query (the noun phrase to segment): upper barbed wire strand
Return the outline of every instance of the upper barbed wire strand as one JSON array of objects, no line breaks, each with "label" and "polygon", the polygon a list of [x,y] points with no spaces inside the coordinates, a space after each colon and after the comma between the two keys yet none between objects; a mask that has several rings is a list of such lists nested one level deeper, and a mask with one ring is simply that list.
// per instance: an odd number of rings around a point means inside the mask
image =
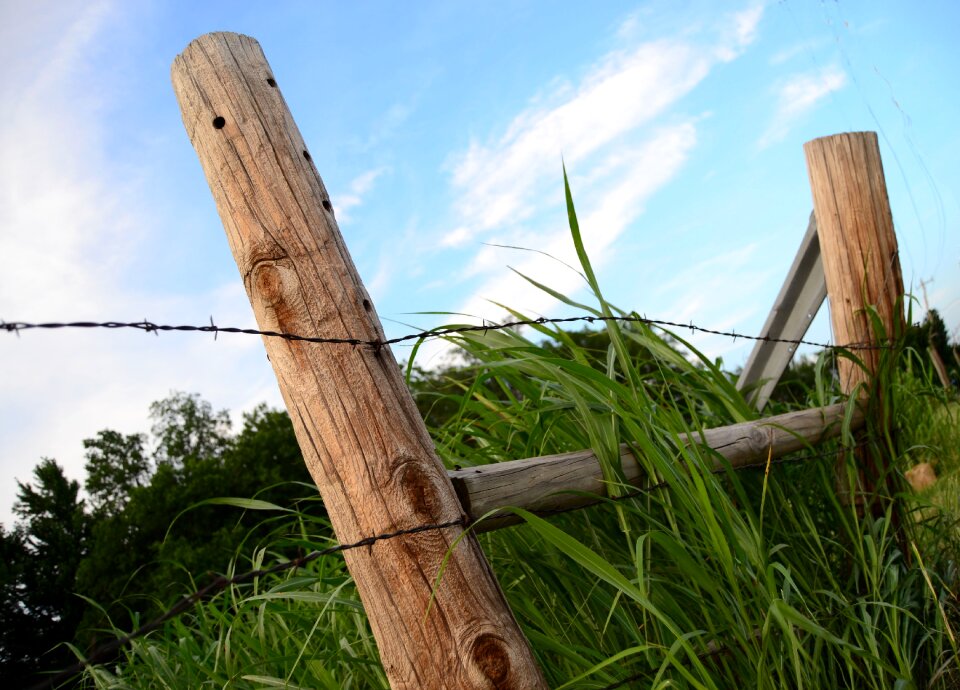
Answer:
[{"label": "upper barbed wire strand", "polygon": [[261,329],[216,326],[211,320],[211,324],[202,326],[157,324],[146,320],[135,322],[106,321],[102,322],[85,321],[32,323],[0,321],[0,329],[19,334],[20,331],[39,329],[95,328],[114,329],[130,328],[156,334],[162,331],[218,333],[231,333],[264,336],[311,343],[346,344],[354,346],[366,346],[378,350],[384,346],[398,344],[415,340],[426,341],[460,334],[495,331],[528,326],[547,325],[580,322],[590,323],[614,321],[625,323],[636,323],[667,329],[686,330],[736,339],[809,346],[826,349],[865,350],[893,349],[891,340],[880,343],[849,343],[839,345],[799,339],[795,340],[743,334],[704,327],[695,324],[643,317],[635,315],[613,316],[579,315],[570,317],[521,319],[499,323],[486,323],[479,325],[444,326],[384,340],[371,340],[355,338],[308,336]]}]

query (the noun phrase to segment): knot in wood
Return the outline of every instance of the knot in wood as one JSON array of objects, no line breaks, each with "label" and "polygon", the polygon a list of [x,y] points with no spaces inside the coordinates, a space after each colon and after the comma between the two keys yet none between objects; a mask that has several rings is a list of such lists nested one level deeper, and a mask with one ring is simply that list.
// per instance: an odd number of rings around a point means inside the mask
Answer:
[{"label": "knot in wood", "polygon": [[482,633],[473,640],[470,650],[470,657],[484,676],[497,688],[504,687],[511,675],[512,668],[509,649],[505,641],[495,634],[489,633]]},{"label": "knot in wood", "polygon": [[306,332],[309,328],[298,275],[291,261],[286,258],[281,259],[262,259],[254,264],[250,272],[250,296],[256,310],[264,318],[259,320],[262,326],[288,332]]},{"label": "knot in wood", "polygon": [[440,484],[441,478],[431,458],[421,457],[409,454],[402,454],[393,461],[392,483],[400,495],[400,499],[408,504],[414,512],[418,520],[425,521],[438,520],[443,513],[444,503],[442,498],[443,488]]},{"label": "knot in wood", "polygon": [[768,427],[754,427],[749,430],[749,434],[746,439],[748,447],[751,453],[761,453],[770,446],[772,430]]},{"label": "knot in wood", "polygon": [[258,294],[263,302],[268,306],[272,306],[282,301],[283,289],[283,283],[280,271],[275,265],[266,263],[260,263],[254,269],[254,284]]}]

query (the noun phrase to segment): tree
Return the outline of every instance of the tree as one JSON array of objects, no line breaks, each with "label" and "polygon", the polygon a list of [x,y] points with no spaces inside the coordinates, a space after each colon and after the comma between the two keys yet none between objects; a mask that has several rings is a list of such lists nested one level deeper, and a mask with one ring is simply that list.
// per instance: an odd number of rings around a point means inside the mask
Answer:
[{"label": "tree", "polygon": [[[203,503],[213,497],[258,497],[284,506],[316,495],[287,414],[262,405],[245,415],[241,433],[232,436],[227,411],[216,412],[196,394],[176,393],[151,405],[152,434],[124,434],[106,428],[84,442],[90,512],[79,496],[79,482],[68,480],[57,462],[45,458],[35,469],[32,483],[22,484],[14,510],[19,519],[13,532],[0,531],[0,677],[0,687],[24,687],[39,681],[36,672],[69,666],[76,660],[62,643],[71,642],[86,652],[104,639],[100,631],[112,624],[124,629],[155,615],[213,572],[226,571],[231,560],[272,537],[277,527],[265,514]],[[313,500],[307,509],[322,512],[322,503]],[[82,596],[98,602],[105,610],[87,605]]]},{"label": "tree", "polygon": [[[312,483],[298,447],[288,415],[262,405],[245,415],[241,433],[230,435],[227,412],[213,413],[211,405],[195,395],[176,393],[151,405],[154,438],[148,440],[142,435],[125,436],[107,429],[87,443],[97,460],[93,465],[105,478],[104,485],[120,487],[126,494],[114,512],[102,511],[93,531],[89,556],[81,564],[78,575],[78,590],[103,606],[118,627],[128,627],[133,611],[150,618],[166,605],[192,588],[210,572],[222,572],[247,543],[258,543],[270,533],[274,525],[262,522],[267,515],[255,512],[244,513],[228,506],[202,504],[214,497],[255,497],[285,506],[312,493],[303,483]],[[91,631],[106,625],[100,612],[90,607],[81,627]],[[143,447],[154,444],[156,464],[152,474],[139,474],[149,463],[142,455]],[[94,634],[81,633],[81,647],[92,643]],[[95,495],[91,475],[86,487]]]},{"label": "tree", "polygon": [[960,382],[960,344],[951,344],[946,325],[936,309],[931,309],[927,313],[922,323],[910,326],[907,330],[906,337],[906,346],[913,349],[922,360],[930,366],[933,366],[931,352],[936,352],[946,371],[947,378],[955,388]]},{"label": "tree", "polygon": [[116,515],[127,503],[133,490],[143,485],[149,475],[150,463],[144,449],[146,438],[143,434],[126,435],[107,429],[99,432],[95,438],[83,440],[87,460],[85,468],[87,475],[85,488],[90,497],[94,513],[99,516]]},{"label": "tree", "polygon": [[79,482],[68,480],[61,467],[53,460],[45,458],[34,468],[34,484],[18,483],[19,493],[13,508],[20,519],[13,534],[3,534],[4,568],[3,573],[4,645],[0,655],[4,662],[4,676],[19,674],[26,665],[33,672],[69,665],[74,656],[61,643],[71,640],[83,613],[84,602],[75,595],[77,570],[86,553],[90,528],[90,519],[79,496]]},{"label": "tree", "polygon": [[198,394],[189,394],[174,391],[169,398],[150,404],[150,415],[154,422],[152,432],[157,442],[155,457],[158,464],[169,463],[176,468],[183,467],[198,459],[218,459],[229,445],[230,418],[226,410],[214,413],[210,403],[202,400]]},{"label": "tree", "polygon": [[22,601],[26,592],[23,571],[31,561],[23,537],[17,530],[6,532],[0,525],[0,621],[0,683],[5,687],[21,687],[34,676],[38,653],[48,641],[38,634],[38,629],[29,611]]}]

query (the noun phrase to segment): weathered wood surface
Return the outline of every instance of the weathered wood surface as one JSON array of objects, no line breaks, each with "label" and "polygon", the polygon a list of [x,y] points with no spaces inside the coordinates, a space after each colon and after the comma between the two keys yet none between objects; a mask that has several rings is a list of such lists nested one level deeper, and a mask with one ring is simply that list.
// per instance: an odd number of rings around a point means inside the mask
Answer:
[{"label": "weathered wood surface", "polygon": [[[187,132],[200,158],[260,329],[312,336],[383,340],[383,330],[337,227],[330,199],[257,41],[232,33],[206,34],[192,42],[173,63],[172,77]],[[318,486],[340,542],[463,518],[461,506],[389,349],[308,343],[263,338],[310,473]],[[377,542],[344,554],[370,620],[385,669],[393,688],[544,688],[545,681],[474,536],[468,535],[453,551],[427,616],[434,583],[444,555],[463,530],[457,526]]]},{"label": "weathered wood surface", "polygon": [[[834,340],[839,344],[875,344],[877,339],[869,320],[868,307],[875,308],[890,338],[903,332],[903,285],[897,244],[876,134],[871,131],[840,134],[813,140],[804,145],[814,204],[821,253],[829,297]],[[866,383],[877,369],[880,350],[857,350],[855,354],[863,360],[864,369],[845,359],[841,359],[838,366],[843,391],[850,394],[860,384]]]},{"label": "weathered wood surface", "polygon": [[[815,214],[811,213],[807,229],[797,254],[761,332],[761,336],[779,340],[801,340],[807,332],[812,321],[817,314],[827,294],[826,285],[818,238]],[[795,344],[783,342],[757,341],[745,365],[737,383],[738,390],[757,386],[748,396],[758,410],[763,409],[798,348]]]},{"label": "weathered wood surface", "polygon": [[[876,132],[857,132],[840,134],[813,140],[804,144],[828,294],[834,340],[839,344],[883,345],[871,324],[869,309],[873,309],[886,332],[885,339],[898,337],[904,333],[903,285],[897,245]],[[869,396],[871,418],[881,426],[893,428],[885,418],[892,412],[882,408],[883,391],[871,388],[880,363],[881,351],[877,349],[857,349],[853,352],[863,363],[862,367],[846,358],[839,358],[838,367],[842,391],[849,395]],[[880,495],[876,489],[885,484],[885,499],[893,502],[896,492],[893,476],[880,458],[863,451],[857,454],[859,483],[864,494],[872,501]],[[838,466],[838,495],[842,501],[850,501],[845,463]],[[872,507],[879,515],[886,506],[877,500]],[[861,497],[855,497],[854,502],[861,505]]]},{"label": "weathered wood surface", "polygon": [[[599,463],[592,450],[568,453],[467,468],[449,472],[460,499],[471,520],[476,520],[495,509],[510,506],[545,512],[569,510],[595,502],[595,498],[571,492],[582,492],[603,496],[607,494]],[[782,456],[836,436],[840,433],[845,406],[837,405],[789,413],[760,420],[707,430],[692,437],[681,435],[685,443],[701,444],[713,449],[733,467],[740,467]],[[621,445],[621,460],[626,480],[639,487],[647,486],[647,477],[628,446]],[[484,531],[516,524],[519,520],[511,514],[479,523],[475,529]],[[863,423],[863,414],[858,409],[853,412],[851,428],[858,429]],[[714,468],[720,470],[725,462],[715,459]]]}]

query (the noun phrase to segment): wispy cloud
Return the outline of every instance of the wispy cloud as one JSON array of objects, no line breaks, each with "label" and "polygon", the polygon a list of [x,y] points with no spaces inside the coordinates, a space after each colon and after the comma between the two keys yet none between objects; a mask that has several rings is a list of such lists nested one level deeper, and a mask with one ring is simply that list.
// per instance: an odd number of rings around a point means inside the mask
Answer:
[{"label": "wispy cloud", "polygon": [[758,147],[763,148],[780,140],[786,135],[792,125],[830,94],[843,88],[847,83],[847,77],[844,71],[834,65],[815,71],[793,75],[777,86],[777,107],[771,123],[758,142]]},{"label": "wispy cloud", "polygon": [[[681,323],[691,321],[703,327],[724,331],[731,330],[748,320],[757,318],[772,305],[759,303],[755,296],[773,277],[774,270],[758,261],[759,244],[753,243],[742,247],[731,249],[686,267],[661,284],[657,291],[669,320]],[[752,342],[700,332],[681,331],[677,334],[712,359],[740,351],[746,352],[752,346]]]},{"label": "wispy cloud", "polygon": [[[584,242],[592,261],[599,267],[610,254],[615,243],[642,213],[646,201],[678,174],[697,143],[697,117],[669,115],[670,108],[700,84],[718,62],[734,59],[754,40],[764,5],[754,5],[742,12],[727,16],[725,22],[704,36],[655,40],[604,55],[588,68],[578,83],[557,84],[512,119],[504,132],[485,143],[474,141],[465,152],[453,158],[452,177],[460,223],[439,241],[442,246],[459,247],[481,238],[492,243],[535,248],[539,253],[520,254],[490,245],[479,248],[463,275],[483,281],[456,311],[493,320],[503,315],[497,302],[534,314],[547,312],[557,301],[517,274],[523,274],[569,295],[583,288],[582,278],[564,264],[578,265],[565,222],[560,174],[560,155],[570,172]],[[445,350],[439,342],[425,349],[420,355],[427,363]],[[637,19],[631,16],[619,32],[620,37],[633,33]],[[515,273],[503,267],[512,261]]]},{"label": "wispy cloud", "polygon": [[825,37],[818,37],[818,38],[801,41],[785,47],[773,54],[769,59],[769,63],[774,66],[784,64],[805,53],[812,55],[818,50],[829,43],[829,38]]},{"label": "wispy cloud", "polygon": [[453,184],[461,192],[457,206],[464,221],[463,226],[474,234],[526,219],[540,206],[535,201],[547,180],[555,180],[561,153],[569,166],[575,168],[625,135],[648,123],[693,88],[709,71],[710,57],[682,42],[659,41],[645,44],[630,53],[618,53],[606,56],[588,72],[571,96],[549,108],[533,108],[520,113],[509,125],[504,135],[486,145],[474,142],[466,153],[459,157],[453,172]]},{"label": "wispy cloud", "polygon": [[[29,13],[31,39],[46,49],[20,55],[16,70],[5,71],[0,93],[4,119],[0,126],[0,253],[4,260],[0,279],[0,316],[7,319],[54,320],[114,317],[204,324],[212,311],[220,323],[250,323],[252,319],[241,282],[185,296],[175,284],[159,293],[145,291],[129,267],[145,261],[141,254],[151,232],[159,231],[152,220],[157,203],[134,181],[146,177],[128,166],[121,171],[110,161],[111,133],[104,114],[111,108],[89,63],[98,40],[117,23],[123,10],[108,2],[77,5],[48,2],[47,11]],[[175,337],[145,337],[142,333],[57,331],[0,337],[0,359],[8,363],[0,380],[0,432],[8,442],[0,464],[0,522],[8,524],[16,490],[15,477],[29,482],[32,467],[43,457],[53,457],[66,467],[69,476],[83,478],[82,440],[109,426],[128,433],[146,429],[148,404],[175,389],[201,391],[216,405],[241,410],[264,400],[279,404],[278,390],[257,338],[186,339]]]},{"label": "wispy cloud", "polygon": [[[532,217],[554,219],[562,198],[559,194],[560,153],[573,176],[575,194],[584,212],[580,220],[588,249],[596,261],[642,211],[644,201],[677,174],[697,140],[694,118],[668,115],[669,109],[702,82],[716,62],[733,58],[755,38],[764,5],[755,5],[729,16],[721,27],[696,42],[689,37],[651,41],[603,56],[587,69],[579,84],[555,87],[555,94],[537,99],[552,105],[534,105],[516,115],[503,133],[486,144],[475,143],[456,159],[452,177],[461,224],[441,241],[448,246],[460,246],[479,234],[495,232],[500,241],[512,245],[519,230],[538,239],[537,248],[571,261],[568,233],[554,224],[549,230],[531,231]],[[468,302],[464,312],[478,307],[484,298],[534,298],[519,278],[491,277]],[[550,262],[540,257],[520,263],[518,270],[556,278]],[[496,250],[483,248],[474,260],[473,271],[497,269]],[[652,127],[659,117],[667,121]]]},{"label": "wispy cloud", "polygon": [[753,5],[726,18],[721,25],[721,32],[724,37],[717,45],[717,56],[724,61],[731,61],[740,55],[748,46],[754,42],[765,7],[764,3],[760,2]]},{"label": "wispy cloud", "polygon": [[[601,264],[614,243],[642,211],[644,202],[677,174],[696,143],[696,130],[692,123],[685,123],[659,131],[641,145],[616,155],[616,160],[605,159],[609,164],[584,196],[593,199],[577,213],[586,250],[595,264]],[[492,275],[459,311],[464,313],[490,317],[501,310],[491,307],[491,302],[499,302],[534,313],[542,313],[555,303],[554,299],[522,278],[518,273],[532,277],[563,293],[572,293],[584,286],[579,275],[568,267],[579,265],[568,230],[562,224],[558,229],[542,234],[534,246],[539,252],[525,255],[519,262],[511,262],[516,273]],[[488,247],[484,255],[491,266],[501,267],[518,256],[510,250]]]},{"label": "wispy cloud", "polygon": [[440,246],[449,248],[458,247],[463,245],[470,240],[472,233],[468,227],[460,226],[442,236],[440,240]]},{"label": "wispy cloud", "polygon": [[351,211],[359,207],[363,202],[364,198],[372,189],[377,179],[390,170],[385,165],[363,173],[352,180],[348,186],[348,191],[334,197],[333,201],[338,223],[342,225],[352,222]]}]

